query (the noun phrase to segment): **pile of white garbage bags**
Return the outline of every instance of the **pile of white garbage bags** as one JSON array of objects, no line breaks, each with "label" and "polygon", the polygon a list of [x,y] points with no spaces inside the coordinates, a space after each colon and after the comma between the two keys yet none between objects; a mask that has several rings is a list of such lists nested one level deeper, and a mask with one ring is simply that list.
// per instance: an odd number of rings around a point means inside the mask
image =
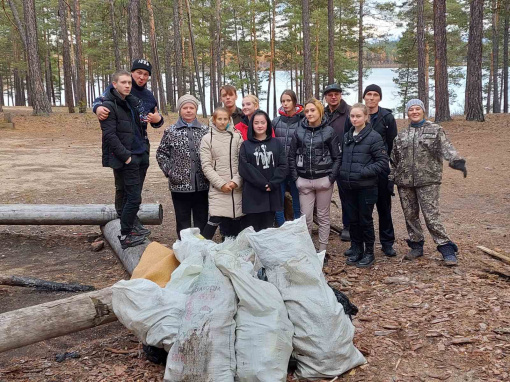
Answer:
[{"label": "pile of white garbage bags", "polygon": [[[181,240],[174,243],[173,250],[181,264],[172,274],[170,282],[163,288],[148,280],[140,279],[118,282],[113,287],[113,309],[119,320],[145,344],[163,348],[168,352],[164,380],[173,382],[194,380],[217,382],[286,382],[288,365],[291,354],[297,361],[296,378],[312,380],[332,378],[366,362],[363,356],[353,345],[354,327],[326,281],[322,272],[322,262],[316,252],[306,226],[306,221],[302,218],[286,223],[281,227],[255,232],[250,228],[243,231],[237,239],[218,244],[201,238],[196,228],[181,231]],[[259,280],[255,274],[262,265],[265,269],[269,282]]]}]

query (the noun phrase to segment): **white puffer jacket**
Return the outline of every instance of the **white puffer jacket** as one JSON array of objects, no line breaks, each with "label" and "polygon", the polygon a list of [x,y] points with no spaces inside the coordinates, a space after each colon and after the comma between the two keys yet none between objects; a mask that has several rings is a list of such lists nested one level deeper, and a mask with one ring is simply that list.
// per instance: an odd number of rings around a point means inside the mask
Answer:
[{"label": "white puffer jacket", "polygon": [[[243,141],[241,134],[235,128],[231,119],[228,130],[220,131],[210,119],[209,123],[209,132],[203,136],[200,147],[200,154],[202,169],[204,174],[210,183],[209,194],[209,210],[210,216],[217,216],[233,218],[238,218],[242,216],[242,179],[238,172],[239,156],[240,147]],[[231,181],[235,182],[239,187],[228,193],[221,192],[221,187]]]}]

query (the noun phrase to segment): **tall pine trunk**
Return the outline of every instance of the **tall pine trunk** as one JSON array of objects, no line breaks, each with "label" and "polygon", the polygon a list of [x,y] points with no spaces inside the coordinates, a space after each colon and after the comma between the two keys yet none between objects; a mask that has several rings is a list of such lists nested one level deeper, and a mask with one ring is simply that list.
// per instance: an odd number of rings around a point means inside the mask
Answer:
[{"label": "tall pine trunk", "polygon": [[424,102],[425,108],[426,113],[428,113],[428,106],[429,106],[426,82],[426,76],[425,72],[426,68],[426,49],[425,32],[424,9],[424,0],[417,0],[417,37],[418,59],[418,98]]},{"label": "tall pine trunk", "polygon": [[40,63],[40,58],[38,50],[37,23],[34,0],[23,0],[23,4],[25,27],[26,33],[27,55],[29,75],[31,79],[31,84],[33,108],[33,115],[47,115],[52,113],[51,105],[44,91],[44,88],[42,82],[42,75]]},{"label": "tall pine trunk", "polygon": [[498,26],[499,22],[499,13],[498,0],[492,0],[492,46],[493,68],[492,75],[493,97],[493,101],[492,108],[493,113],[500,113],[501,109],[498,91],[499,87],[498,83],[499,65],[499,30]]},{"label": "tall pine trunk", "polygon": [[364,42],[363,25],[363,16],[364,0],[360,0],[359,9],[359,14],[358,47],[358,102],[362,102],[363,98],[363,51]]},{"label": "tall pine trunk", "polygon": [[192,22],[190,5],[189,0],[186,0],[186,5],[188,17],[188,25],[190,37],[190,41],[193,59],[198,87],[202,109],[202,114],[205,119],[207,115],[204,90],[202,86],[202,82],[200,78],[199,70],[195,48],[195,43],[194,36],[192,28]]},{"label": "tall pine trunk", "polygon": [[255,20],[255,12],[253,8],[253,0],[252,0],[250,8],[251,14],[251,40],[253,48],[253,63],[254,93],[256,97],[258,97],[259,87],[258,64],[258,51],[257,36],[257,32]]},{"label": "tall pine trunk", "polygon": [[312,71],[311,62],[312,64],[310,33],[310,0],[302,0],[302,23],[303,41],[302,45],[303,49],[303,57],[304,63],[303,68],[304,72],[303,74],[304,78],[303,99],[305,100],[313,96],[312,75]]},{"label": "tall pine trunk", "polygon": [[183,74],[183,58],[182,41],[180,23],[180,0],[173,0],[173,17],[174,43],[176,70],[177,94],[177,98],[181,97],[184,93]]},{"label": "tall pine trunk", "polygon": [[175,102],[174,98],[175,92],[173,79],[172,62],[172,48],[173,50],[172,41],[173,37],[171,31],[172,30],[169,25],[167,28],[167,33],[165,41],[165,75],[166,89],[167,101],[170,107],[170,111],[175,112]]},{"label": "tall pine trunk", "polygon": [[510,0],[506,0],[505,13],[504,29],[503,66],[503,112],[508,114],[509,110],[509,54],[509,48],[510,40],[509,42],[510,24]]},{"label": "tall pine trunk", "polygon": [[119,45],[115,15],[115,7],[114,0],[110,0],[110,18],[112,33],[113,44],[114,52],[115,66],[115,70],[117,71],[121,69],[121,63]]},{"label": "tall pine trunk", "polygon": [[63,61],[64,83],[65,100],[65,104],[68,108],[69,113],[74,113],[74,103],[72,81],[71,69],[70,46],[68,34],[67,19],[67,6],[65,0],[59,0],[59,17],[61,33],[62,37]]},{"label": "tall pine trunk", "polygon": [[215,0],[215,14],[214,18],[215,22],[215,44],[216,48],[215,55],[216,79],[216,83],[217,89],[215,93],[215,99],[217,99],[215,107],[219,104],[219,90],[222,85],[222,52],[221,43],[222,39],[221,32],[221,0]]},{"label": "tall pine trunk", "polygon": [[446,22],[446,0],[434,0],[434,30],[435,52],[435,106],[436,112],[435,117],[435,121],[439,123],[440,122],[451,120],[449,105],[447,58]]},{"label": "tall pine trunk", "polygon": [[128,34],[128,42],[131,61],[138,59],[144,58],[143,53],[143,46],[141,28],[141,17],[140,0],[129,0],[129,6],[128,11],[129,15]]},{"label": "tall pine trunk", "polygon": [[467,62],[466,93],[465,113],[466,115],[466,120],[473,120],[483,122],[484,118],[482,90],[482,59],[483,19],[483,6],[484,0],[471,0],[470,9],[470,19],[469,32]]},{"label": "tall pine trunk", "polygon": [[75,7],[74,11],[75,21],[76,52],[77,78],[77,85],[78,101],[79,113],[85,113],[87,105],[86,96],[86,89],[85,66],[83,54],[81,34],[81,19],[80,0],[74,0]]},{"label": "tall pine trunk", "polygon": [[335,54],[334,47],[334,0],[328,0],[328,84],[335,82],[334,63]]},{"label": "tall pine trunk", "polygon": [[[159,106],[162,112],[166,115],[167,111],[165,95],[162,80],[158,54],[157,49],[157,44],[155,30],[155,26],[154,15],[152,5],[152,0],[147,0],[147,6],[149,17],[149,31],[151,47],[152,55],[152,66],[153,64],[152,73],[152,80],[155,85],[156,83],[159,90]],[[153,89],[154,93],[158,93],[156,89]]]}]

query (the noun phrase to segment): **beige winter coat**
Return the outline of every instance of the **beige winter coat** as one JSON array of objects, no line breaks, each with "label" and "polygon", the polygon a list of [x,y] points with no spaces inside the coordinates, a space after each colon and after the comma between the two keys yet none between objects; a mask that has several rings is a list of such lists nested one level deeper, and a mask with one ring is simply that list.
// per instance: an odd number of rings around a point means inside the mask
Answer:
[{"label": "beige winter coat", "polygon": [[[235,129],[231,119],[228,130],[222,131],[216,128],[211,119],[209,122],[209,132],[203,136],[200,147],[200,154],[202,169],[204,174],[210,183],[209,194],[209,212],[210,216],[217,216],[233,218],[237,218],[242,216],[242,179],[238,172],[239,154],[240,148],[243,141],[241,134]],[[239,187],[228,193],[221,192],[221,187],[231,181],[235,182]]]}]

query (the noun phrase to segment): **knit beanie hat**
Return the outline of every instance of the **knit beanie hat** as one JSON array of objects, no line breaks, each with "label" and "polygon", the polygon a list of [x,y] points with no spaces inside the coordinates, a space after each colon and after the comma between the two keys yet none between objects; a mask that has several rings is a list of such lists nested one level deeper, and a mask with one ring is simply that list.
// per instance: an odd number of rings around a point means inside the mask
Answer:
[{"label": "knit beanie hat", "polygon": [[135,59],[132,64],[131,71],[132,72],[138,69],[142,69],[148,71],[150,76],[152,67],[151,63],[147,60],[143,59]]},{"label": "knit beanie hat", "polygon": [[381,87],[375,84],[371,84],[366,87],[363,93],[363,97],[361,98],[364,98],[367,92],[368,93],[370,91],[374,91],[378,93],[380,95],[381,101],[382,99],[382,92]]},{"label": "knit beanie hat", "polygon": [[199,101],[194,96],[189,94],[185,94],[178,99],[177,104],[177,109],[179,112],[181,108],[184,104],[189,103],[193,103],[198,110]]},{"label": "knit beanie hat", "polygon": [[421,100],[417,99],[412,99],[408,101],[405,108],[406,114],[408,114],[409,109],[413,106],[420,106],[425,113],[425,108],[424,104]]}]

